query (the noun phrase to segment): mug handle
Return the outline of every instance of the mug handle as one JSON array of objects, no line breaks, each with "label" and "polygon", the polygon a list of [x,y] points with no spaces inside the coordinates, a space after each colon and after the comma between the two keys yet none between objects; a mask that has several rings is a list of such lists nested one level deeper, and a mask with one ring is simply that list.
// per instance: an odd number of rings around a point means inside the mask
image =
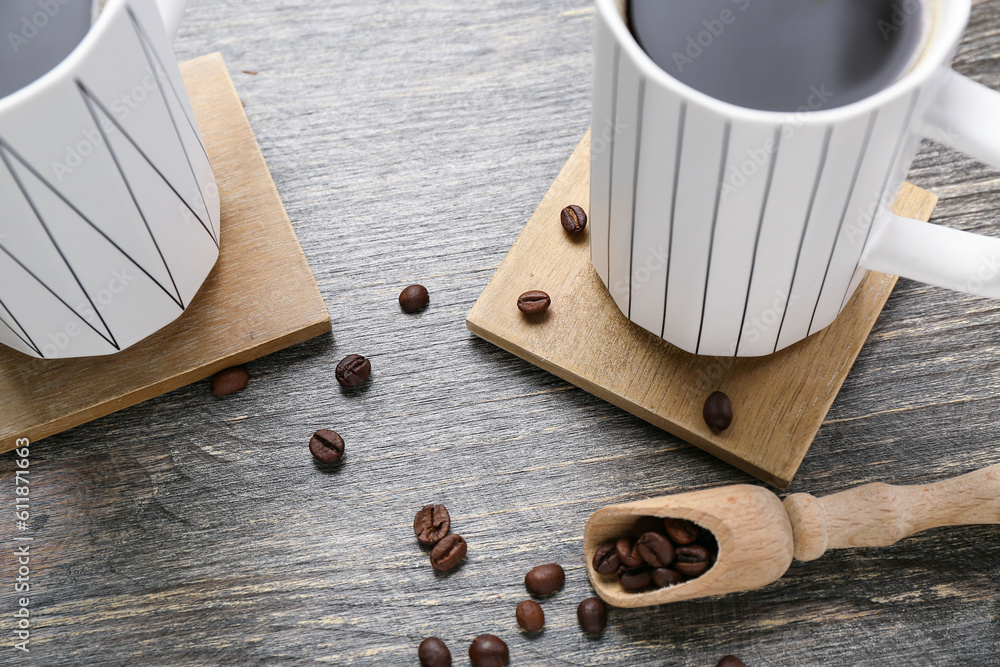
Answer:
[{"label": "mug handle", "polygon": [[[871,270],[904,277],[965,293],[1000,299],[1000,238],[983,236],[891,214],[877,224],[862,255],[861,266]],[[944,83],[925,118],[921,133],[1000,169],[1000,93],[947,69]]]},{"label": "mug handle", "polygon": [[187,4],[189,0],[156,0],[163,21],[169,38],[173,39],[177,32]]}]

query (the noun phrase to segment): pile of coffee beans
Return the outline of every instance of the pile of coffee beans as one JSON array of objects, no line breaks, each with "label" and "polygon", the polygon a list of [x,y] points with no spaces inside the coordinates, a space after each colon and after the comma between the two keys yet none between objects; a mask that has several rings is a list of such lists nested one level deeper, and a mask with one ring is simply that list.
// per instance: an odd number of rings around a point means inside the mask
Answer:
[{"label": "pile of coffee beans", "polygon": [[435,570],[443,572],[451,570],[459,565],[464,559],[467,553],[467,543],[459,534],[450,534],[450,514],[444,505],[429,504],[424,506],[415,516],[413,523],[413,530],[418,541],[421,545],[431,547],[430,558],[432,566]]},{"label": "pile of coffee beans", "polygon": [[660,588],[676,585],[699,576],[711,568],[717,558],[718,545],[711,532],[690,521],[672,518],[642,517],[635,523],[632,536],[624,536],[613,542],[609,542],[599,547],[593,558],[592,566],[599,574],[610,577],[617,577],[623,588],[633,591],[641,591],[655,586]]}]

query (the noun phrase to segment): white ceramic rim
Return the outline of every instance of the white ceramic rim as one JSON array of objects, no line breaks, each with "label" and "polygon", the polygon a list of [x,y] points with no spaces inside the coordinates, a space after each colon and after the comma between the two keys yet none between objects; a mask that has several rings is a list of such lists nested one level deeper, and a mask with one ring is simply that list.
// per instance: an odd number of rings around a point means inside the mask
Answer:
[{"label": "white ceramic rim", "polygon": [[84,37],[66,57],[43,75],[21,88],[0,99],[0,114],[19,104],[46,87],[54,85],[75,71],[90,49],[92,44],[108,31],[112,13],[118,12],[127,0],[109,0],[96,21]]},{"label": "white ceramic rim", "polygon": [[934,13],[934,24],[916,66],[889,86],[866,98],[847,105],[831,109],[805,112],[789,111],[769,111],[746,108],[716,99],[681,82],[663,70],[651,59],[637,42],[620,15],[615,0],[595,0],[597,11],[611,29],[616,41],[638,67],[641,75],[683,98],[696,103],[721,116],[742,122],[758,122],[771,124],[787,122],[790,116],[796,117],[796,123],[802,125],[825,125],[842,122],[883,107],[886,103],[923,85],[943,66],[949,66],[953,50],[961,39],[971,14],[971,0],[919,0],[925,5],[932,3],[931,9]]}]

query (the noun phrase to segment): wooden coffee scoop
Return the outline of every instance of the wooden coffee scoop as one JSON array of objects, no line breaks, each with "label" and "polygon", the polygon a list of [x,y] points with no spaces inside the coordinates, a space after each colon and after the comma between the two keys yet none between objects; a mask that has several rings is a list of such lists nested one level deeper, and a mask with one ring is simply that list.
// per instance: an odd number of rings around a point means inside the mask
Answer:
[{"label": "wooden coffee scoop", "polygon": [[[893,486],[882,483],[872,483],[821,498],[803,493],[791,494],[783,502],[773,493],[758,486],[736,485],[644,500],[602,508],[589,518],[584,535],[586,564],[593,587],[606,602],[617,607],[638,607],[754,589],[774,582],[786,572],[793,558],[804,561],[819,558],[827,549],[888,546],[909,535],[939,526],[1000,523],[1000,464],[933,484],[914,486]],[[600,575],[593,569],[593,555],[602,544],[630,534],[635,521],[642,516],[670,517],[690,520],[713,532],[719,547],[717,562],[701,576],[671,587],[641,592],[626,591],[615,577]]]}]

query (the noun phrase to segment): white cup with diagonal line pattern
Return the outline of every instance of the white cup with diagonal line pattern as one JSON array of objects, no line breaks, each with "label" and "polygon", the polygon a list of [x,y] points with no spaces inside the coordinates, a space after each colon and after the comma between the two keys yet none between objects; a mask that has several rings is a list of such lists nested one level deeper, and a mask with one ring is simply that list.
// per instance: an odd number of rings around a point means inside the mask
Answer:
[{"label": "white cup with diagonal line pattern", "polygon": [[[801,108],[791,111],[774,111],[737,105],[696,90],[658,66],[639,44],[628,27],[625,0],[598,0],[591,158],[590,236],[593,266],[622,311],[631,321],[690,353],[723,356],[763,356],[793,344],[833,323],[870,268],[977,295],[1000,298],[1000,240],[895,216],[891,210],[922,137],[930,137],[1000,168],[1000,94],[955,73],[950,67],[971,11],[971,0],[897,0],[886,20],[904,21],[918,11],[926,27],[908,68],[888,84],[858,101],[833,108],[826,102],[831,93],[820,80],[803,93]],[[733,0],[734,8],[703,22],[705,32],[690,35],[690,51],[678,51],[678,63],[723,39],[725,26],[739,20],[738,11],[754,12],[754,0]]]},{"label": "white cup with diagonal line pattern", "polygon": [[0,342],[30,356],[49,359],[106,355],[126,348],[178,318],[190,304],[219,257],[220,201],[210,162],[170,43],[183,13],[186,0],[2,0],[0,14],[0,108]]}]

